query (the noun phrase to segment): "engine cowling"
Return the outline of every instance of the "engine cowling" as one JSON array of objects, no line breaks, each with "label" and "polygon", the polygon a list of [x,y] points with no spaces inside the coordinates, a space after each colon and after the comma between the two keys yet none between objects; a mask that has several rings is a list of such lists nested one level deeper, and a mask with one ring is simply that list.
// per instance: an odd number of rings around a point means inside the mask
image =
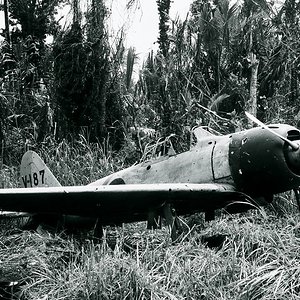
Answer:
[{"label": "engine cowling", "polygon": [[[300,150],[294,150],[284,141],[270,132],[263,128],[259,127],[245,131],[232,134],[232,140],[229,147],[229,162],[233,178],[238,189],[252,196],[262,196],[271,195],[293,189],[300,185]],[[279,124],[281,125],[271,125],[268,127],[289,140],[300,141],[300,131],[293,126]]]}]

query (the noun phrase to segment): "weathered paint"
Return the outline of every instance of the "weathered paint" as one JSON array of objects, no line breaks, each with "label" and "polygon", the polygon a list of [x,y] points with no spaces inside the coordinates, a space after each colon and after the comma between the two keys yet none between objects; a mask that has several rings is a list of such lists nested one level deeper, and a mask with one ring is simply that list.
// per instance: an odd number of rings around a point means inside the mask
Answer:
[{"label": "weathered paint", "polygon": [[[35,213],[66,214],[100,218],[102,223],[129,222],[140,220],[149,220],[149,216],[158,214],[171,204],[179,215],[198,211],[211,212],[215,209],[228,206],[240,209],[239,204],[241,200],[247,199],[248,195],[252,197],[261,198],[294,188],[300,185],[300,150],[295,151],[286,143],[271,133],[261,128],[254,128],[246,131],[224,136],[217,136],[199,132],[196,146],[189,151],[170,157],[166,157],[136,165],[101,179],[87,186],[76,187],[39,188],[0,190],[0,208],[4,209],[24,211]],[[30,152],[25,154],[22,163],[23,184],[28,186],[53,185],[59,185],[56,179],[37,154]],[[289,139],[300,141],[300,133],[296,128],[286,125],[282,125],[272,129]]]},{"label": "weathered paint", "polygon": [[144,183],[142,184],[161,183],[197,183],[212,182],[214,181],[211,162],[213,149],[217,138],[214,136],[203,140],[189,151],[173,156],[151,161],[147,161],[145,162],[118,172],[92,183],[91,185],[96,185],[109,184],[118,178],[121,178],[125,184],[137,184]]},{"label": "weathered paint", "polygon": [[27,188],[28,187],[48,187],[61,186],[61,185],[49,169],[45,164],[38,154],[32,151],[28,151],[23,155],[20,170],[21,182],[21,187]]},{"label": "weathered paint", "polygon": [[[268,131],[260,127],[233,134],[231,143],[229,149],[229,161],[232,175],[234,179],[237,189],[247,193],[252,196],[267,196],[282,192],[295,188],[300,185],[300,171],[298,163],[291,165],[295,160],[294,156],[300,156],[299,150],[295,151],[279,138]],[[273,125],[272,129],[277,131],[281,135],[288,138],[292,131],[294,135],[298,132],[297,138],[300,139],[300,132],[290,125],[282,125],[278,126]]]},{"label": "weathered paint", "polygon": [[229,164],[229,146],[233,137],[230,135],[228,135],[218,139],[217,140],[214,147],[212,157],[212,164],[213,176],[214,182],[227,182],[233,184],[233,182],[231,174],[231,170]]},{"label": "weathered paint", "polygon": [[[127,184],[144,183],[142,184],[161,183],[202,183],[213,182],[222,184],[227,183],[238,189],[255,197],[268,197],[272,195],[295,187],[300,184],[300,150],[294,151],[282,140],[263,128],[259,127],[224,136],[217,136],[209,134],[203,135],[203,129],[200,133],[205,137],[198,139],[196,146],[189,151],[172,157],[146,162],[121,171],[93,183],[92,185],[98,185],[115,183],[118,180],[123,183]],[[300,134],[298,130],[291,126],[287,125],[274,126],[271,128],[279,134],[291,139],[300,139]]]},{"label": "weathered paint", "polygon": [[91,186],[55,187],[7,189],[0,189],[0,206],[4,209],[44,214],[65,214],[99,218],[103,224],[122,222],[130,222],[140,220],[147,220],[149,208],[152,208],[158,211],[167,203],[171,204],[178,214],[191,213],[197,211],[205,211],[209,208],[219,208],[235,200],[242,199],[246,196],[237,192],[231,185],[209,184],[139,184],[137,185],[113,185]]}]

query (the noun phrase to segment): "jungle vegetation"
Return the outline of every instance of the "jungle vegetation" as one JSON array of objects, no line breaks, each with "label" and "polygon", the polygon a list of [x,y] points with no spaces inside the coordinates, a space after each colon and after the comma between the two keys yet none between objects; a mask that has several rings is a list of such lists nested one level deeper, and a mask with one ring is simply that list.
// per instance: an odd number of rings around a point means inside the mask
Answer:
[{"label": "jungle vegetation", "polygon": [[[235,3],[229,0],[193,1],[186,19],[170,19],[169,12],[172,3],[168,0],[157,0],[159,20],[158,52],[151,51],[148,56],[138,67],[138,78],[132,76],[137,66],[137,55],[134,48],[125,49],[126,30],[121,31],[111,40],[107,24],[110,14],[104,0],[88,0],[86,10],[82,11],[79,0],[31,1],[5,0],[1,8],[8,12],[7,27],[2,33],[3,37],[0,47],[0,106],[0,138],[3,164],[15,163],[25,148],[38,149],[41,144],[59,142],[63,140],[76,141],[82,136],[90,142],[118,151],[133,144],[136,150],[136,160],[140,159],[150,139],[171,141],[177,151],[181,151],[188,147],[192,128],[199,125],[207,125],[224,133],[239,130],[248,125],[243,113],[246,109],[266,122],[283,122],[296,125],[298,120],[299,82],[299,2],[294,0],[287,0],[279,6],[275,1],[258,0],[247,0]],[[67,5],[71,5],[72,17],[67,26],[62,27],[57,16],[59,11]],[[128,1],[128,8],[137,5],[139,1]],[[54,40],[50,43],[45,41],[50,36]]]},{"label": "jungle vegetation", "polygon": [[[299,27],[300,3],[296,0],[275,1],[257,0],[246,0],[235,3],[228,0],[193,0],[187,19],[170,19],[169,13],[172,2],[168,0],[156,0],[159,19],[158,52],[151,51],[138,68],[138,76],[133,76],[137,66],[137,55],[134,47],[125,48],[126,30],[122,30],[112,40],[107,24],[111,14],[104,0],[89,0],[85,11],[81,9],[80,0],[4,0],[1,9],[6,13],[9,30],[3,30],[0,48],[0,188],[19,187],[19,162],[26,149],[37,150],[63,185],[83,185],[131,164],[174,148],[178,152],[188,149],[193,142],[191,131],[195,126],[206,125],[222,133],[233,132],[251,126],[244,117],[244,111],[249,111],[264,122],[285,123],[297,126],[299,121],[299,54],[300,50]],[[300,222],[296,202],[290,192],[278,196],[270,207],[234,216],[221,214],[216,220],[206,224],[201,214],[183,218],[184,228],[177,242],[173,244],[167,229],[152,231],[145,229],[145,224],[128,224],[122,227],[105,227],[103,239],[99,240],[88,233],[71,236],[63,232],[53,233],[41,228],[37,231],[19,231],[17,221],[1,221],[0,234],[0,296],[9,299],[239,299],[299,299],[300,286],[299,273]],[[57,17],[59,12],[65,5],[71,5],[72,16],[67,27],[63,26]],[[206,236],[219,236],[221,243],[210,246]],[[138,5],[138,0],[127,0],[128,9]],[[46,42],[51,35],[52,43]]]}]

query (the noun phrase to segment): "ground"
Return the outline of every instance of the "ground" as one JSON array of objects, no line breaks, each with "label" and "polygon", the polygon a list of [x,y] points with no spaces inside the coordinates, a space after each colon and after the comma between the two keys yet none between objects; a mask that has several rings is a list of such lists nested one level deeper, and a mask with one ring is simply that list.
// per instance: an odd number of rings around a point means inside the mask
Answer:
[{"label": "ground", "polygon": [[300,218],[298,213],[278,215],[275,211],[260,210],[241,215],[221,215],[215,220],[205,225],[202,214],[183,219],[186,225],[177,242],[172,243],[167,229],[148,231],[144,223],[129,224],[119,228],[107,227],[101,240],[91,238],[87,236],[70,236],[63,233],[55,234],[44,231],[20,231],[15,224],[3,224],[1,231],[0,254],[1,259],[0,274],[2,295],[12,299],[226,299],[299,299],[300,285]]}]

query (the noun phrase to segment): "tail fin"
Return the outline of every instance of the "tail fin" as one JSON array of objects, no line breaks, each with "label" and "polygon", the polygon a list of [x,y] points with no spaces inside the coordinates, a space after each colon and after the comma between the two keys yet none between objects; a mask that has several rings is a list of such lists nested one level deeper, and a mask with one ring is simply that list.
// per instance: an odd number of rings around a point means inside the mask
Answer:
[{"label": "tail fin", "polygon": [[28,151],[23,155],[20,169],[21,181],[21,186],[26,188],[29,187],[57,187],[61,185],[46,165],[43,161],[38,154],[33,151]]}]

